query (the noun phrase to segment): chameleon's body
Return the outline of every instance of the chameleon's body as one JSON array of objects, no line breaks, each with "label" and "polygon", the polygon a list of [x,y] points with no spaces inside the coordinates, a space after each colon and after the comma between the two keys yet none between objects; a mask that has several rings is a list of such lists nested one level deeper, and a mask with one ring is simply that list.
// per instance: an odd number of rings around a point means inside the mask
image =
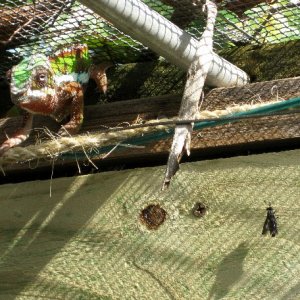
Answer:
[{"label": "chameleon's body", "polygon": [[73,134],[78,132],[83,121],[83,94],[90,77],[93,78],[101,91],[106,92],[107,84],[107,80],[105,70],[110,65],[106,63],[96,66],[92,65],[86,45],[74,45],[72,47],[58,51],[51,57],[47,57],[41,53],[24,59],[17,65],[12,68],[10,88],[12,102],[25,111],[22,128],[15,133],[14,136],[5,141],[0,148],[0,155],[10,148],[17,145],[26,139],[29,135],[32,125],[32,114],[38,114],[50,116],[59,122],[70,115],[70,121],[61,128],[60,133],[62,134],[66,133]]}]

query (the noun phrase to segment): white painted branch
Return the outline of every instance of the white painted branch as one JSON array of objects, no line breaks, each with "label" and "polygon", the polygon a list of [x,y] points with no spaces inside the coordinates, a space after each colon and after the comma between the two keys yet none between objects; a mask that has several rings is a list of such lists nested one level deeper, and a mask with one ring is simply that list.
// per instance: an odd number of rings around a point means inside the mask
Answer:
[{"label": "white painted branch", "polygon": [[[217,14],[217,7],[215,3],[209,0],[207,0],[205,6],[207,10],[207,22],[206,27],[200,40],[197,47],[197,54],[188,71],[188,74],[184,92],[179,114],[179,119],[189,119],[194,120],[198,112],[200,98],[203,91],[204,84],[213,61],[213,40],[214,26]],[[176,126],[172,144],[169,156],[164,180],[162,189],[165,189],[169,184],[172,178],[176,173],[179,168],[179,163],[184,152],[190,155],[191,136],[193,128],[193,124],[188,124],[184,125],[180,125]]]},{"label": "white painted branch", "polygon": [[[197,54],[197,45],[198,41],[181,29],[155,11],[149,8],[146,4],[138,0],[81,0],[79,1],[112,23],[118,28],[124,32],[150,48],[169,61],[182,68],[187,70]],[[249,82],[249,77],[245,72],[219,56],[216,53],[212,53],[213,59],[209,69],[206,84],[219,87],[241,86]]]}]

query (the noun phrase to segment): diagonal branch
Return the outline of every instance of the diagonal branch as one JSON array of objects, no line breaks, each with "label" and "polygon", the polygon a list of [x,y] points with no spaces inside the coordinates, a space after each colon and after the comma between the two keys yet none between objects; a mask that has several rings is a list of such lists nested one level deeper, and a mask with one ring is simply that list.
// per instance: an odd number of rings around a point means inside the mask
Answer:
[{"label": "diagonal branch", "polygon": [[[197,46],[197,52],[193,61],[188,71],[187,79],[179,113],[179,119],[195,119],[199,106],[199,102],[207,75],[213,59],[213,40],[214,26],[217,14],[217,6],[213,1],[207,0],[206,1],[205,7],[207,11],[207,24],[202,36]],[[193,123],[176,126],[172,145],[169,156],[164,180],[162,189],[165,189],[169,184],[171,180],[179,168],[179,163],[184,152],[186,152],[188,156],[190,153],[191,135],[193,128]]]}]

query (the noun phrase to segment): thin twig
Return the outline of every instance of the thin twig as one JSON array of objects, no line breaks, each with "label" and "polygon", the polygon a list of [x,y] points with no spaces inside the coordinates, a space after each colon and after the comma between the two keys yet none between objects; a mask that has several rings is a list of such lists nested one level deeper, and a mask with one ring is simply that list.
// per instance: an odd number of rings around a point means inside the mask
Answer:
[{"label": "thin twig", "polygon": [[22,29],[28,25],[34,20],[35,16],[32,17],[25,23],[13,32],[11,36],[10,35],[9,39],[4,42],[5,45],[8,45],[13,39]]},{"label": "thin twig", "polygon": [[54,164],[55,160],[53,157],[52,162],[51,173],[50,180],[49,195],[50,199],[52,196],[52,186],[54,171]]}]

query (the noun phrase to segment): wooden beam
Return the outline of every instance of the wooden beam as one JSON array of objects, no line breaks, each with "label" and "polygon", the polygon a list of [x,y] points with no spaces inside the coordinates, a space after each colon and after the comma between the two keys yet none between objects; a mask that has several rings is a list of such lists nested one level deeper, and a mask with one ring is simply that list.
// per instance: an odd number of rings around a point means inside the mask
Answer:
[{"label": "wooden beam", "polygon": [[[272,154],[256,155],[183,164],[167,192],[160,192],[165,167],[146,168],[88,175],[69,178],[4,185],[0,186],[1,203],[0,218],[0,255],[1,259],[0,280],[0,299],[30,298],[39,299],[180,299],[297,299],[300,291],[299,280],[300,276],[299,237],[300,227],[299,208],[300,187],[299,183],[300,171],[299,159],[300,150]],[[148,230],[140,220],[140,212],[150,204],[160,205],[167,213],[166,221],[156,230]],[[260,235],[266,215],[266,207],[270,201],[278,216],[279,234],[275,237]],[[205,203],[208,212],[201,218],[195,217],[192,212],[196,202]],[[52,197],[48,196],[51,187]]]},{"label": "wooden beam", "polygon": [[[212,128],[207,128],[198,132],[194,132],[192,140],[192,152],[216,149],[231,146],[240,146],[247,150],[248,145],[255,143],[265,143],[295,139],[299,139],[300,125],[300,115],[296,113],[291,115],[266,117],[258,119],[250,119]],[[84,125],[81,133],[97,131],[105,128],[119,126],[126,126],[161,117],[173,117],[177,115],[182,96],[170,96],[165,96],[109,103],[101,105],[86,107]],[[223,109],[230,105],[237,104],[264,102],[277,99],[286,99],[299,96],[300,77],[266,82],[256,83],[241,87],[215,89],[208,93],[200,110],[210,110]],[[150,159],[158,155],[167,155],[170,147],[171,138],[147,144],[143,149],[136,149],[120,148],[109,155],[105,161],[123,162],[132,159]],[[20,122],[20,118],[0,119],[0,143],[5,139],[5,134],[11,135]],[[42,128],[46,126],[52,130],[57,130],[59,125],[48,118],[36,116],[34,128]],[[6,170],[24,170],[28,168],[28,164],[13,164],[6,166]],[[26,144],[34,143],[36,139],[45,138],[40,129],[37,134],[33,134]],[[95,156],[93,160],[101,162],[103,156]],[[39,166],[49,165],[49,161],[44,162],[40,161]],[[85,155],[81,159],[86,160]],[[66,162],[58,160],[58,163]],[[74,156],[73,164],[76,158]]]}]

